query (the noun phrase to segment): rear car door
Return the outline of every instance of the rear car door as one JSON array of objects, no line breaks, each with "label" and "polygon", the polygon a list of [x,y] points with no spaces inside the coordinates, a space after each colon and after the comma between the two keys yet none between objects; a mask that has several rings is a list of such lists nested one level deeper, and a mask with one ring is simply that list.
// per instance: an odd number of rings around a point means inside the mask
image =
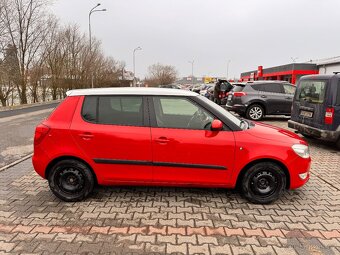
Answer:
[{"label": "rear car door", "polygon": [[153,156],[154,173],[153,178],[155,183],[168,183],[206,185],[213,184],[218,185],[224,185],[229,181],[234,165],[234,159],[235,141],[233,132],[225,130],[221,131],[210,131],[210,125],[214,117],[210,112],[189,98],[183,97],[169,97],[155,96],[150,98],[150,109]]},{"label": "rear car door", "polygon": [[96,173],[103,183],[113,183],[137,181],[145,181],[147,182],[152,180],[152,171],[151,140],[149,120],[144,96],[128,96],[118,95],[108,96],[87,96],[82,98],[70,129],[74,139],[88,160],[94,164]]},{"label": "rear car door", "polygon": [[328,129],[325,125],[324,120],[327,105],[332,105],[332,97],[327,97],[330,80],[314,79],[305,79],[301,78],[298,84],[294,99],[292,116],[292,120],[310,126],[321,129]]},{"label": "rear car door", "polygon": [[283,84],[284,94],[284,110],[283,114],[284,113],[290,114],[291,112],[292,103],[296,88],[295,87],[295,86],[288,84]]}]

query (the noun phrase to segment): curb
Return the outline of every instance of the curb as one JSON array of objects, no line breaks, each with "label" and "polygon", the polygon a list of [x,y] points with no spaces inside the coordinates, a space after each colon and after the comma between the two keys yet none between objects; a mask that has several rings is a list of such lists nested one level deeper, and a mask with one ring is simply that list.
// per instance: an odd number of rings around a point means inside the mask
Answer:
[{"label": "curb", "polygon": [[0,112],[5,111],[17,110],[22,109],[38,106],[45,105],[47,105],[60,102],[63,100],[57,99],[59,100],[54,100],[43,102],[28,104],[17,105],[11,106],[5,106],[7,107],[0,106]]},{"label": "curb", "polygon": [[18,164],[28,159],[33,156],[33,153],[31,153],[27,155],[26,156],[11,163],[0,168],[0,172],[1,172]]}]

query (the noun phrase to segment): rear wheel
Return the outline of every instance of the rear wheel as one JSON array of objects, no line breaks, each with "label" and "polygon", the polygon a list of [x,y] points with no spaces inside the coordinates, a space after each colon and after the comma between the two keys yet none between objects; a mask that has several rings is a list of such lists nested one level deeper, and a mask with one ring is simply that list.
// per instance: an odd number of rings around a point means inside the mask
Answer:
[{"label": "rear wheel", "polygon": [[59,198],[67,202],[80,201],[87,197],[92,191],[94,186],[94,178],[91,171],[88,166],[81,162],[76,160],[68,159],[66,160],[62,160],[56,163],[52,168],[50,173],[48,177],[49,185],[52,192]]},{"label": "rear wheel", "polygon": [[261,120],[264,116],[264,110],[262,106],[257,104],[252,104],[254,105],[249,106],[246,112],[246,116],[248,119],[255,120]]},{"label": "rear wheel", "polygon": [[286,177],[284,172],[282,168],[276,164],[271,162],[262,162],[256,164],[248,169],[244,176],[242,180],[242,186],[241,186],[243,194],[248,200],[254,203],[265,204],[271,203],[276,200],[281,196],[285,189],[286,185]]}]

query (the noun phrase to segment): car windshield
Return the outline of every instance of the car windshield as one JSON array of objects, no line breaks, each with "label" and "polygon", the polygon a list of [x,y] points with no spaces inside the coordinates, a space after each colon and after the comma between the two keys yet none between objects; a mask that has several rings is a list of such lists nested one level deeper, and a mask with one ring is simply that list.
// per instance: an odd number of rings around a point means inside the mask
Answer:
[{"label": "car windshield", "polygon": [[245,126],[243,122],[238,118],[223,108],[205,97],[201,96],[200,95],[200,99],[201,99],[208,104],[218,111],[222,114],[226,116],[230,120],[238,126],[244,129]]},{"label": "car windshield", "polygon": [[307,101],[307,102],[320,104],[324,102],[326,87],[326,83],[328,82],[324,80],[304,80],[300,82],[298,91],[297,95],[297,99],[300,101]]}]

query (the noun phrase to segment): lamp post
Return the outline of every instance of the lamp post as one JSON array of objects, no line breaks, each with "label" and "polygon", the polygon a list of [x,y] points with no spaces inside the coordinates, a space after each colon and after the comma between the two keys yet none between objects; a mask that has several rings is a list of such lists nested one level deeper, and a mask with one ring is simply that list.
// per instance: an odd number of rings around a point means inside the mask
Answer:
[{"label": "lamp post", "polygon": [[228,80],[229,74],[229,67],[231,60],[228,60],[227,65],[227,75],[226,79]]},{"label": "lamp post", "polygon": [[[92,59],[92,42],[91,25],[91,17],[92,13],[97,12],[106,11],[106,9],[102,9],[98,10],[95,8],[98,8],[101,4],[99,3],[91,9],[89,13],[89,44],[91,57]],[[93,89],[94,85],[94,82],[93,71],[92,71],[91,72],[91,86]],[[92,69],[91,67],[91,71]]]},{"label": "lamp post", "polygon": [[133,52],[133,82],[135,82],[135,57],[136,51],[141,50],[143,49],[140,47],[138,47],[134,49]]},{"label": "lamp post", "polygon": [[192,66],[191,78],[192,80],[192,85],[194,85],[194,60],[190,61],[187,62],[190,63]]}]

